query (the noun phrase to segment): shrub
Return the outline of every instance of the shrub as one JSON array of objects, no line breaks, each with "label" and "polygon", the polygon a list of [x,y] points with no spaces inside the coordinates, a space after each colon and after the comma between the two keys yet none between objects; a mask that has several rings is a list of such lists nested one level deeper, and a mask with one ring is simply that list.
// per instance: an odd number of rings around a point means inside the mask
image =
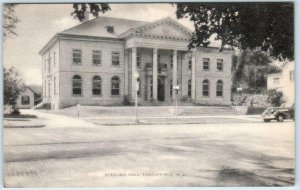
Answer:
[{"label": "shrub", "polygon": [[185,95],[183,97],[182,95],[181,101],[186,102],[190,100],[189,96]]},{"label": "shrub", "polygon": [[11,114],[12,115],[20,115],[20,111],[18,109],[14,109]]},{"label": "shrub", "polygon": [[284,102],[282,101],[283,93],[281,91],[277,91],[274,89],[272,90],[270,90],[267,92],[268,96],[268,100],[267,98],[268,103],[272,104],[274,106],[279,106]]},{"label": "shrub", "polygon": [[129,105],[127,106],[133,105],[133,101],[130,95],[124,95],[124,99],[123,104],[125,105]]}]

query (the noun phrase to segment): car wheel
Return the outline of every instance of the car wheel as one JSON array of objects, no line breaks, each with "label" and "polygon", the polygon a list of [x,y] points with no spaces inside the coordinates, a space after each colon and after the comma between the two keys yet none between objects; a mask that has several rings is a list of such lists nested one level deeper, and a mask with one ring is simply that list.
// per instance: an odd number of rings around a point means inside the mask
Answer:
[{"label": "car wheel", "polygon": [[283,122],[284,120],[284,116],[281,114],[277,116],[277,121],[279,122]]},{"label": "car wheel", "polygon": [[262,121],[266,122],[270,122],[270,119],[265,119]]}]

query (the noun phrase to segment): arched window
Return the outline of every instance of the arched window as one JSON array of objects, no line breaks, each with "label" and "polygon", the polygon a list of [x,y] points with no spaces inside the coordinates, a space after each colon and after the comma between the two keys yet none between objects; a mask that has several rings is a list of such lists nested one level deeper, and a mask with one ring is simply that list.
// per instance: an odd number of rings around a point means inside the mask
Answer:
[{"label": "arched window", "polygon": [[223,96],[223,81],[222,80],[218,80],[216,86],[216,96],[220,97]]},{"label": "arched window", "polygon": [[101,82],[101,78],[98,76],[94,76],[92,82],[92,91],[93,95],[99,95],[97,96],[101,95],[102,91],[101,86],[102,88]]},{"label": "arched window", "polygon": [[188,97],[191,97],[191,78],[188,82]]},{"label": "arched window", "polygon": [[173,84],[171,79],[170,81],[170,98],[172,96],[173,92]]},{"label": "arched window", "polygon": [[210,87],[209,82],[208,80],[204,80],[202,86],[202,95],[205,96],[209,96],[209,85]]},{"label": "arched window", "polygon": [[29,105],[30,103],[30,97],[27,95],[23,95],[21,98],[22,105]]},{"label": "arched window", "polygon": [[113,78],[112,76],[111,83],[111,95],[120,95],[120,81],[119,77],[115,76]]},{"label": "arched window", "polygon": [[73,75],[72,84],[72,91],[73,95],[81,95],[82,93],[82,80],[81,76],[77,75],[75,75],[74,77]]}]

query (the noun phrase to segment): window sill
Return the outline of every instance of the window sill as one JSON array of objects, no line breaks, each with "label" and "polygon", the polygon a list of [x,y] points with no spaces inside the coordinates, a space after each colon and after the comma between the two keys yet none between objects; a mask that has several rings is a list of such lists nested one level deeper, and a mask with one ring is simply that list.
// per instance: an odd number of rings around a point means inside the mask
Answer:
[{"label": "window sill", "polygon": [[92,95],[92,98],[102,98],[102,95]]},{"label": "window sill", "polygon": [[72,97],[83,97],[83,95],[80,95],[72,94]]},{"label": "window sill", "polygon": [[82,63],[78,64],[79,63],[75,64],[77,63],[72,63],[72,66],[82,66],[83,64]]},{"label": "window sill", "polygon": [[92,66],[99,67],[103,66],[100,64],[92,64]]},{"label": "window sill", "polygon": [[112,95],[109,97],[116,98],[120,98],[122,96],[118,95]]}]

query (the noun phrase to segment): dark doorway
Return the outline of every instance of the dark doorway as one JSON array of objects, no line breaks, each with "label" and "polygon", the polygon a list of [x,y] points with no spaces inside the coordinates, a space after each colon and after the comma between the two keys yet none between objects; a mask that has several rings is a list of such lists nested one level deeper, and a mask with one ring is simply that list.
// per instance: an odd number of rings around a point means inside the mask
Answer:
[{"label": "dark doorway", "polygon": [[164,85],[162,80],[158,79],[158,91],[157,89],[158,95],[157,93],[158,97],[159,102],[160,101],[164,101],[165,99],[165,92]]}]

